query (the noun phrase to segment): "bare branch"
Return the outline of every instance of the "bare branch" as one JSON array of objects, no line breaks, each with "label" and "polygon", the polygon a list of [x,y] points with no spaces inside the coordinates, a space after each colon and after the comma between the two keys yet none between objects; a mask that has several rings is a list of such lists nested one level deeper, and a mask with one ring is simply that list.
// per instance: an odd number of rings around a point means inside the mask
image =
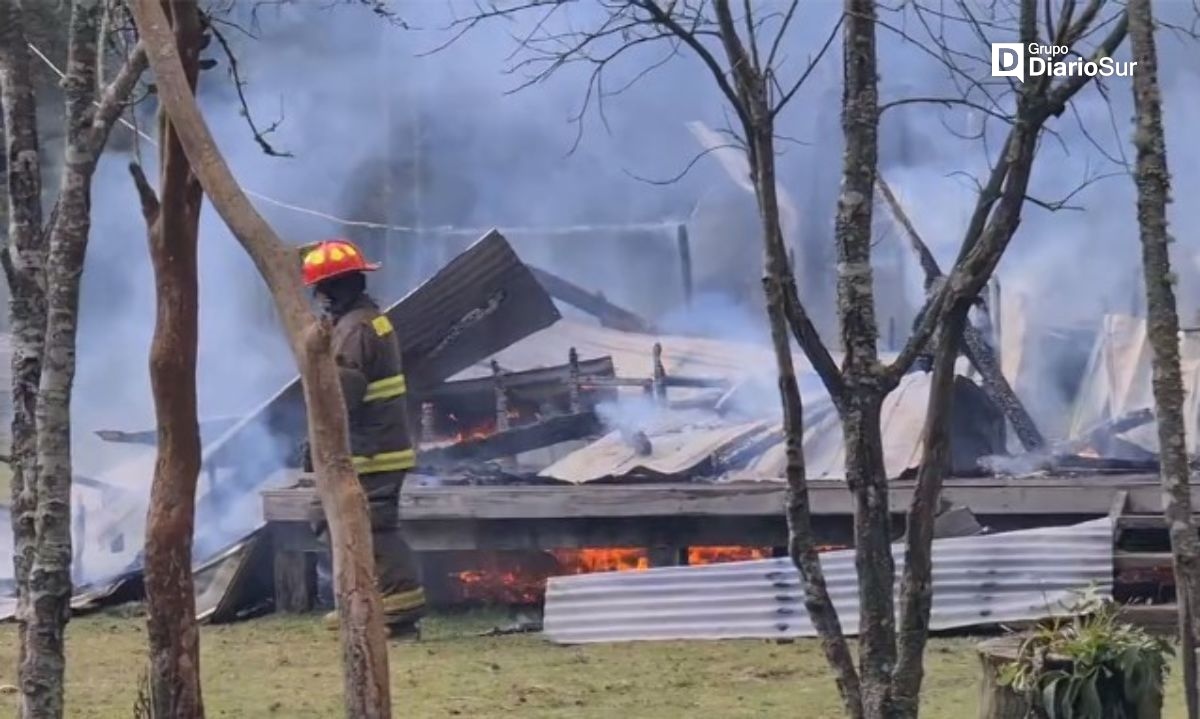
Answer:
[{"label": "bare branch", "polygon": [[825,42],[815,57],[811,59],[806,68],[792,86],[780,99],[771,111],[772,117],[777,116],[791,100],[825,55],[843,24],[844,18],[844,13],[835,24]]},{"label": "bare branch", "polygon": [[113,125],[123,112],[134,87],[149,64],[144,46],[139,42],[119,70],[116,77],[104,90],[98,101],[97,108],[92,121],[92,146],[96,152],[103,146]]},{"label": "bare branch", "polygon": [[224,35],[211,23],[207,23],[208,29],[219,42],[229,63],[229,72],[236,90],[241,106],[241,114],[245,119],[253,135],[255,141],[263,152],[269,156],[287,158],[294,157],[293,153],[277,150],[266,140],[266,136],[277,130],[282,122],[282,116],[264,130],[260,130],[255,122],[244,92],[245,82],[240,75],[239,66],[236,56]]},{"label": "bare branch", "polygon": [[129,164],[128,168],[132,176],[140,200],[143,216],[148,226],[154,222],[158,215],[160,207],[156,192],[150,184],[140,164],[135,162]]},{"label": "bare branch", "polygon": [[912,97],[900,99],[881,104],[879,111],[881,115],[887,110],[892,108],[915,104],[937,104],[949,108],[960,106],[975,110],[989,116],[1007,123],[1013,122],[1015,118],[975,102],[962,98],[940,97]]},{"label": "bare branch", "polygon": [[672,177],[660,180],[651,179],[642,177],[626,170],[622,170],[625,174],[633,179],[649,184],[659,186],[663,186],[673,184],[682,179],[702,159],[712,153],[725,149],[736,149],[744,151],[745,149],[744,145],[729,143],[708,147],[693,157],[691,161],[679,173]]},{"label": "bare branch", "polygon": [[780,27],[769,52],[766,64],[766,69],[769,70],[775,67],[775,60],[779,49],[799,4],[799,0],[791,0],[788,8],[786,11]]}]

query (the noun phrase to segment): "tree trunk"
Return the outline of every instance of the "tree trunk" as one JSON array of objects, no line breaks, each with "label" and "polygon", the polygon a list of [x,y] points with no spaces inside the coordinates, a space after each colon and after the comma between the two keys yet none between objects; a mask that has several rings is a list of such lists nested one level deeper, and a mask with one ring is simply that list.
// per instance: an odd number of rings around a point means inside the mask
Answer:
[{"label": "tree trunk", "polygon": [[50,233],[47,263],[47,310],[44,354],[36,407],[36,425],[38,429],[36,544],[29,580],[29,601],[32,609],[27,632],[25,715],[29,717],[59,717],[63,716],[64,632],[70,615],[71,577],[71,495],[70,396],[75,367],[75,342],[79,284],[90,224],[90,177],[96,161],[87,131],[96,89],[97,37],[102,5],[96,0],[76,0],[71,15],[67,76],[63,84],[67,100],[68,142],[58,200],[58,213]]},{"label": "tree trunk", "polygon": [[796,336],[836,402],[841,401],[841,376],[800,304],[781,226],[776,184],[773,118],[769,109],[766,78],[739,39],[728,0],[715,0],[714,9],[741,102],[743,126],[748,144],[748,158],[763,231],[765,266],[763,282],[777,368],[786,446],[786,476],[788,487],[785,515],[789,533],[789,553],[804,586],[806,608],[819,634],[827,661],[835,672],[836,681],[846,714],[853,718],[863,717],[860,680],[834,605],[830,598],[813,535],[803,452],[803,409],[790,344],[789,323],[795,328]]},{"label": "tree trunk", "polygon": [[835,608],[830,598],[813,534],[803,451],[803,406],[797,383],[788,334],[788,292],[795,293],[795,279],[788,261],[779,219],[775,187],[773,134],[769,125],[756,139],[756,156],[760,158],[756,181],[767,252],[766,272],[764,279],[767,307],[778,371],[787,456],[786,475],[788,486],[786,510],[790,555],[804,584],[806,608],[820,636],[826,658],[835,671],[836,681],[848,717],[863,717],[860,681]]},{"label": "tree trunk", "polygon": [[922,457],[916,486],[906,519],[905,562],[901,584],[900,626],[897,639],[898,658],[894,676],[893,697],[895,717],[918,717],[920,698],[919,693],[923,678],[923,654],[928,636],[933,594],[932,569],[932,548],[934,521],[944,478],[950,465],[950,424],[952,420],[952,398],[958,342],[962,335],[970,305],[969,301],[960,301],[940,327],[925,419]]},{"label": "tree trunk", "polygon": [[90,188],[93,172],[110,130],[146,64],[144,52],[136,48],[97,103],[98,29],[103,8],[98,0],[74,0],[71,16],[67,73],[63,83],[66,99],[68,136],[59,194],[49,231],[49,244],[46,262],[46,320],[42,364],[35,410],[37,433],[37,475],[34,554],[28,581],[30,615],[26,633],[23,711],[26,717],[61,717],[63,710],[63,634],[70,614],[71,574],[71,512],[70,396],[75,372],[75,340],[80,281],[90,228]]},{"label": "tree trunk", "polygon": [[[157,458],[146,527],[145,568],[148,620],[150,700],[154,716],[194,719],[204,716],[199,669],[199,641],[191,566],[196,485],[201,461],[201,446],[197,413],[196,372],[198,333],[198,280],[197,257],[198,228],[202,191],[166,114],[159,110],[160,146],[159,160],[161,203],[137,166],[132,166],[149,232],[149,244],[156,280],[157,315],[150,353],[150,372],[158,427]],[[170,13],[187,80],[194,93],[197,79],[202,35],[198,9],[195,3],[164,0],[164,10]]]},{"label": "tree trunk", "polygon": [[192,95],[169,24],[157,0],[135,0],[130,5],[156,75],[159,99],[179,136],[180,143],[208,197],[257,266],[273,296],[301,372],[308,411],[310,443],[318,479],[318,489],[329,525],[334,558],[343,651],[343,669],[346,712],[348,717],[388,719],[391,715],[387,650],[379,595],[375,585],[367,506],[350,459],[346,410],[332,355],[329,323],[315,321],[302,292],[298,254],[286,246],[247,200],[222,157]]},{"label": "tree trunk", "polygon": [[873,0],[846,0],[844,18],[842,127],[845,140],[841,188],[834,227],[838,261],[837,296],[847,391],[841,409],[847,484],[856,496],[854,530],[860,601],[859,662],[863,685],[864,715],[879,718],[888,709],[891,671],[895,663],[894,565],[890,544],[890,514],[886,472],[883,461],[880,414],[883,397],[879,373],[871,249],[874,187],[877,158],[878,105],[875,36],[875,4]]},{"label": "tree trunk", "polygon": [[0,104],[4,111],[3,124],[5,130],[8,206],[8,244],[0,255],[9,289],[9,324],[12,344],[11,383],[13,413],[11,433],[11,513],[14,538],[14,576],[17,585],[18,677],[22,691],[26,690],[25,640],[29,611],[28,577],[34,553],[37,462],[37,436],[35,410],[45,330],[45,237],[42,230],[41,184],[35,96],[21,10],[14,0],[0,0]]},{"label": "tree trunk", "polygon": [[[1134,61],[1133,88],[1136,121],[1135,140],[1137,155],[1135,177],[1148,321],[1148,337],[1152,348],[1153,380],[1165,515],[1169,526],[1180,612],[1179,630],[1184,652],[1193,658],[1200,631],[1200,540],[1193,522],[1189,483],[1189,468],[1183,411],[1184,393],[1179,354],[1179,326],[1170,260],[1166,208],[1170,193],[1152,12],[1149,0],[1130,0],[1128,7],[1129,31]],[[1198,716],[1195,662],[1184,662],[1190,670],[1184,680],[1189,716]]]}]

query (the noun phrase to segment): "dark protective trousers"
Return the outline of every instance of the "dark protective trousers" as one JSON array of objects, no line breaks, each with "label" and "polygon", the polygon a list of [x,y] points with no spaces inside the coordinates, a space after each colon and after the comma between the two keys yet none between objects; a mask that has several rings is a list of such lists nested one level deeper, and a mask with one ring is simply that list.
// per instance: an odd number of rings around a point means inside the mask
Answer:
[{"label": "dark protective trousers", "polygon": [[[393,626],[410,624],[420,619],[425,613],[425,600],[413,554],[399,529],[398,502],[406,472],[385,472],[358,476],[367,497],[377,584],[382,598],[386,624]],[[329,545],[328,527],[318,496],[310,504],[309,515],[318,540]]]}]

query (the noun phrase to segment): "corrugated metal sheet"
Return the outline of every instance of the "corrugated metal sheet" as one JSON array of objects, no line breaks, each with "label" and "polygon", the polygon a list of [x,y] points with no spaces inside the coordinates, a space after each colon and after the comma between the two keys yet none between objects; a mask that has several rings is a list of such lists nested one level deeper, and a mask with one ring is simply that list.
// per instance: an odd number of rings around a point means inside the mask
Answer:
[{"label": "corrugated metal sheet", "polygon": [[[881,430],[884,446],[884,459],[888,477],[898,477],[906,470],[916,467],[920,463],[922,433],[927,406],[931,374],[917,373],[904,376],[899,385],[884,401],[881,416]],[[845,455],[840,420],[826,399],[821,405],[805,407],[804,452],[808,476],[815,479],[830,478],[843,478]],[[746,469],[745,475],[760,477],[783,477],[786,466],[785,445],[781,442],[766,451]]]},{"label": "corrugated metal sheet", "polygon": [[[593,574],[554,578],[548,582],[543,631],[551,641],[564,644],[648,640],[816,637],[805,608],[798,575],[788,558],[698,566]],[[1063,613],[1073,594],[1094,586],[1105,596],[1112,596],[1112,520],[1105,518],[1077,525],[934,541],[934,603],[930,628],[938,630],[1031,620]],[[836,551],[822,556],[830,592],[846,633],[858,632],[858,597],[853,551]],[[903,564],[903,545],[894,546],[898,578]]]},{"label": "corrugated metal sheet", "polygon": [[[1145,320],[1130,316],[1110,315],[1105,317],[1095,343],[1077,400],[1070,428],[1070,437],[1077,437],[1102,424],[1137,410],[1154,407],[1151,383],[1152,376],[1151,353]],[[1185,331],[1181,334],[1180,357],[1185,393],[1184,417],[1189,451],[1193,453],[1200,451],[1197,423],[1200,411],[1200,334]],[[1150,452],[1157,453],[1158,447],[1156,423],[1150,422],[1120,436]]]},{"label": "corrugated metal sheet", "polygon": [[663,417],[657,424],[650,424],[643,430],[651,443],[650,455],[639,455],[618,430],[570,454],[543,470],[540,476],[578,484],[608,477],[621,477],[636,473],[653,473],[675,477],[695,468],[725,448],[744,440],[770,426],[769,422],[729,423],[709,414],[707,420],[693,421],[688,418],[689,412]]},{"label": "corrugated metal sheet", "polygon": [[[618,431],[572,453],[541,471],[541,476],[578,484],[605,478],[620,478],[643,472],[677,476],[692,472],[707,460],[749,446],[747,463],[725,474],[726,481],[780,479],[785,475],[786,458],[781,423],[773,420],[748,421],[744,418],[724,418],[711,411],[665,412],[648,410],[645,417],[625,423],[643,432],[650,441],[652,453],[640,457]],[[885,399],[881,419],[885,465],[889,477],[894,478],[918,466],[921,458],[921,441],[931,375],[917,372],[903,377],[899,386]],[[827,398],[806,405],[804,447],[808,477],[816,479],[839,479],[845,476],[845,456],[840,421]],[[961,411],[956,432],[966,435],[968,428],[986,424],[990,420]],[[998,437],[992,451],[1002,450]]]}]

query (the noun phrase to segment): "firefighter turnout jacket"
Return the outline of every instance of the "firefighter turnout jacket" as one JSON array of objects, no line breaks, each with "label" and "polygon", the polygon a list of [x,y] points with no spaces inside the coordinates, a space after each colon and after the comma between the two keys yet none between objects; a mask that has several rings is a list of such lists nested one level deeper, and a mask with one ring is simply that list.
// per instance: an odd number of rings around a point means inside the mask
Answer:
[{"label": "firefighter turnout jacket", "polygon": [[415,465],[415,458],[407,417],[405,377],[403,373],[400,344],[389,319],[367,295],[363,294],[348,311],[334,321],[332,342],[348,412],[350,440],[354,466],[359,475],[406,471]]}]

